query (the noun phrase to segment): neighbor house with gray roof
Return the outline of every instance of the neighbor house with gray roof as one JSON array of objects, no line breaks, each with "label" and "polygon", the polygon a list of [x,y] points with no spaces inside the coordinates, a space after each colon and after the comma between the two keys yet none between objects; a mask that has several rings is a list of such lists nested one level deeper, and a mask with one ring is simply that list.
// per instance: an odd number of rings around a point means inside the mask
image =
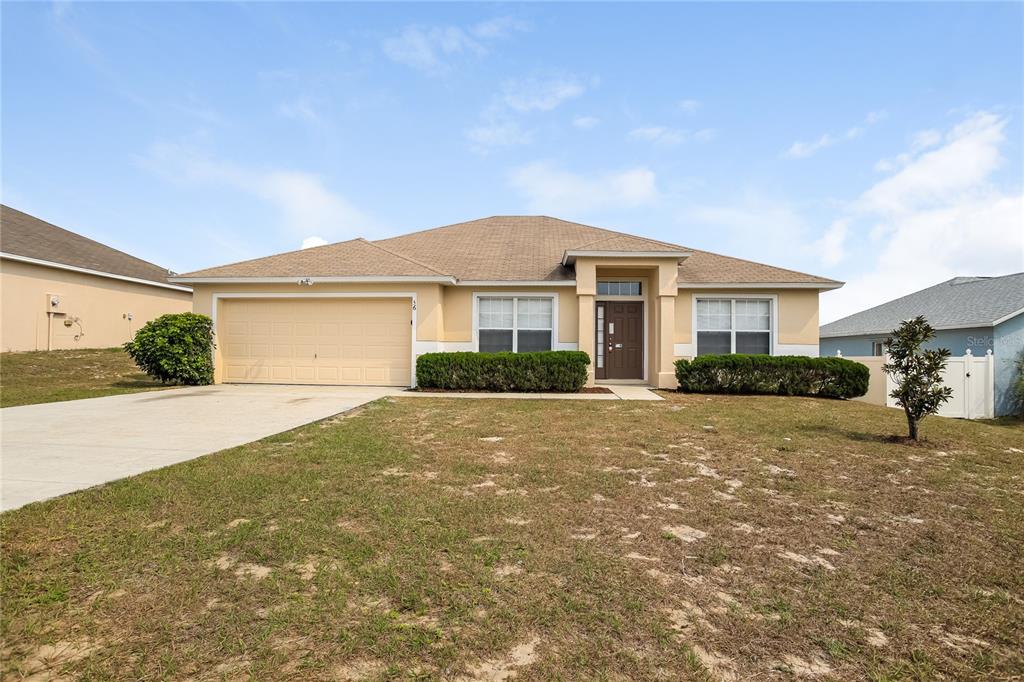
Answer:
[{"label": "neighbor house with gray roof", "polygon": [[1024,348],[1024,272],[1004,276],[986,277],[956,277],[936,285],[854,314],[822,326],[820,330],[820,348],[823,355],[867,356],[884,354],[884,341],[902,321],[921,315],[936,329],[936,337],[925,345],[929,348],[948,348],[954,356],[964,355],[968,350],[975,356],[983,356],[991,350],[995,364],[995,414],[1008,414],[1012,406],[1009,388],[1014,375],[1014,360]]},{"label": "neighbor house with gray roof", "polygon": [[142,324],[163,314],[189,311],[192,307],[190,286],[169,282],[170,271],[164,268],[7,206],[0,206],[0,350],[19,351],[116,347],[129,340]]},{"label": "neighbor house with gray roof", "polygon": [[494,216],[374,241],[357,239],[186,273],[171,280],[194,287],[194,311],[213,316],[216,336],[215,377],[217,382],[413,385],[416,356],[431,351],[507,351],[582,350],[592,358],[589,382],[633,382],[661,387],[675,387],[674,360],[708,353],[757,353],[817,356],[819,292],[843,286],[831,279],[713,253],[668,242],[544,216]]}]

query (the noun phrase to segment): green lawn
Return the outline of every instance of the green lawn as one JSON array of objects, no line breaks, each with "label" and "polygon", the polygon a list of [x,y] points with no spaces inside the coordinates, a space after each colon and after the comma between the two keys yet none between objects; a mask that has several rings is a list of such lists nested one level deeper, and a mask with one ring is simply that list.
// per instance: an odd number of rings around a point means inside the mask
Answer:
[{"label": "green lawn", "polygon": [[3,669],[12,678],[45,670],[92,679],[510,679],[742,679],[802,675],[851,679],[1006,678],[1024,675],[1024,427],[929,418],[923,424],[924,445],[889,440],[904,429],[901,412],[857,403],[794,398],[668,395],[666,402],[392,399],[266,440],[2,515]]},{"label": "green lawn", "polygon": [[4,353],[0,354],[0,407],[71,400],[157,389],[167,387],[143,374],[120,348]]}]

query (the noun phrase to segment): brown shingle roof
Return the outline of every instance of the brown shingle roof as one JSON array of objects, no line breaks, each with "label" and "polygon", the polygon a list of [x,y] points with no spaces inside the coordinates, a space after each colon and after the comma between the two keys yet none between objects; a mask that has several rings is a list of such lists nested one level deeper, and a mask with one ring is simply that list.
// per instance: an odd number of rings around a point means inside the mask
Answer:
[{"label": "brown shingle roof", "polygon": [[357,239],[284,253],[188,273],[182,277],[301,277],[309,276],[332,277],[359,276],[400,277],[441,277],[447,274],[361,238]]},{"label": "brown shingle roof", "polygon": [[188,273],[181,277],[364,276],[435,276],[442,274],[464,281],[561,281],[575,279],[573,270],[560,264],[566,250],[584,251],[689,252],[694,254],[680,265],[680,281],[692,283],[812,283],[833,284],[832,280],[692,249],[673,244],[544,216],[495,216],[431,229],[373,242],[359,239]]},{"label": "brown shingle roof", "polygon": [[8,254],[66,265],[121,276],[167,284],[169,273],[167,269],[135,257],[7,206],[0,204],[0,251]]}]

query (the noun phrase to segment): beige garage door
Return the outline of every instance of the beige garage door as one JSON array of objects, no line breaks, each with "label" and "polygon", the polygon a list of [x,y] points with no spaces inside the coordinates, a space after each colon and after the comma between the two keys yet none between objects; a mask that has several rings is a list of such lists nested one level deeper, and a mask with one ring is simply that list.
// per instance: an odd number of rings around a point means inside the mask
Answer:
[{"label": "beige garage door", "polygon": [[218,338],[223,366],[223,380],[229,382],[409,386],[411,376],[411,300],[398,298],[356,299],[307,298],[303,299],[253,299],[223,300],[219,311]]}]

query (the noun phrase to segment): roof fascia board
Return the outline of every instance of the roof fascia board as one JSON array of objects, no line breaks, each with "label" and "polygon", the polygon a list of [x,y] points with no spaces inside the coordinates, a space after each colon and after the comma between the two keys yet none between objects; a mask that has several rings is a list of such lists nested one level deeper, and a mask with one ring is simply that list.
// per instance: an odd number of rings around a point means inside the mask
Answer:
[{"label": "roof fascia board", "polygon": [[[84,268],[61,263],[1,252],[0,258],[74,272],[151,286],[191,293],[191,288],[122,275]],[[168,277],[169,281],[179,281],[175,278]]]},{"label": "roof fascia board", "polygon": [[809,282],[758,282],[742,283],[738,282],[716,283],[696,283],[678,282],[678,288],[683,289],[798,289],[833,290],[843,287],[845,282],[823,282],[819,283]]},{"label": "roof fascia board", "polygon": [[[836,338],[860,336],[869,336],[892,335],[893,329],[885,330],[857,332],[835,333],[823,333],[819,330],[819,338]],[[937,331],[984,328],[995,326],[996,323],[990,323],[980,322],[980,323],[949,325],[944,325],[932,326]]]},{"label": "roof fascia board", "polygon": [[554,286],[559,287],[563,286],[568,287],[570,286],[575,287],[577,283],[575,280],[555,280],[551,281],[539,280],[532,281],[510,280],[460,280],[455,283],[456,286],[527,286],[531,287]]},{"label": "roof fascia board", "polygon": [[995,326],[1014,318],[1015,317],[1024,313],[1024,308],[1020,308],[1022,309],[1017,310],[997,319],[992,322],[992,326]]},{"label": "roof fascia board", "polygon": [[567,265],[574,263],[577,257],[622,258],[676,258],[682,260],[691,256],[693,252],[683,251],[611,251],[589,250],[566,250],[563,255],[562,264]]},{"label": "roof fascia board", "polygon": [[456,284],[456,279],[446,276],[313,276],[303,277],[299,276],[279,277],[172,277],[171,281],[186,283],[219,284],[244,283],[293,283],[298,284],[301,280],[310,279],[312,284],[321,283],[369,283],[414,282]]}]

